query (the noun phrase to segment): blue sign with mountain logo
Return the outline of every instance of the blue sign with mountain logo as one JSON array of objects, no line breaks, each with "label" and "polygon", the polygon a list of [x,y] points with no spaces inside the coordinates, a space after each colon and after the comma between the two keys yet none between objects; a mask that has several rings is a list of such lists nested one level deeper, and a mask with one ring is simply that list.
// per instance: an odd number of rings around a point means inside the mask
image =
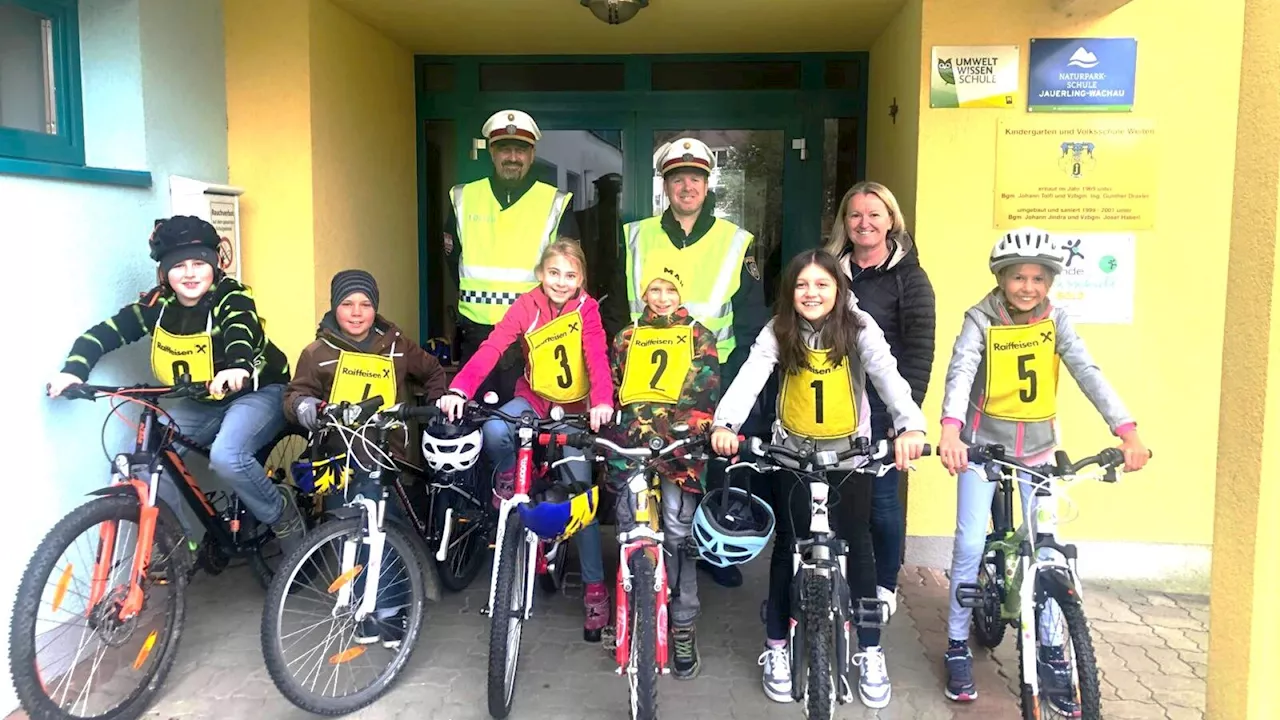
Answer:
[{"label": "blue sign with mountain logo", "polygon": [[1040,38],[1031,40],[1029,65],[1028,112],[1132,112],[1135,81],[1137,42],[1135,38]]}]

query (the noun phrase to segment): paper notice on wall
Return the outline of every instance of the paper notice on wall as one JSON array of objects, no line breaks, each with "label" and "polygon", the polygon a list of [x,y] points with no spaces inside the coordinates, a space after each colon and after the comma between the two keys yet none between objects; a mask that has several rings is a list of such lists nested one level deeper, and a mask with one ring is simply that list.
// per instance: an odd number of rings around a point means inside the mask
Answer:
[{"label": "paper notice on wall", "polygon": [[1065,262],[1064,272],[1056,278],[1050,294],[1051,303],[1064,309],[1076,324],[1130,324],[1133,320],[1135,281],[1135,236],[1130,233],[1073,233],[1059,232],[1052,235],[1062,252]]},{"label": "paper notice on wall", "polygon": [[242,280],[241,245],[239,222],[239,197],[243,192],[240,188],[204,182],[178,176],[170,176],[171,215],[190,215],[202,218],[213,225],[221,239],[218,250],[220,267],[227,275]]},{"label": "paper notice on wall", "polygon": [[1019,88],[1019,46],[933,46],[930,68],[930,108],[971,108],[976,107],[1013,108],[1018,104]]}]

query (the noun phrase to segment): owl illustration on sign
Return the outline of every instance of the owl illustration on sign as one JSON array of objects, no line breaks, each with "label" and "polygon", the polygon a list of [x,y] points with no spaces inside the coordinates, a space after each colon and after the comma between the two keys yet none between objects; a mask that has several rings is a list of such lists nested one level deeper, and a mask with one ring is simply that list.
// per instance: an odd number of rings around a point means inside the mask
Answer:
[{"label": "owl illustration on sign", "polygon": [[1096,166],[1096,159],[1094,154],[1095,144],[1090,142],[1064,142],[1060,144],[1061,154],[1059,161],[1059,168],[1075,179],[1082,178],[1086,172],[1090,171]]},{"label": "owl illustration on sign", "polygon": [[954,76],[953,63],[952,59],[945,59],[939,58],[937,62],[937,67],[938,73],[941,78],[946,84],[955,85],[955,80]]}]

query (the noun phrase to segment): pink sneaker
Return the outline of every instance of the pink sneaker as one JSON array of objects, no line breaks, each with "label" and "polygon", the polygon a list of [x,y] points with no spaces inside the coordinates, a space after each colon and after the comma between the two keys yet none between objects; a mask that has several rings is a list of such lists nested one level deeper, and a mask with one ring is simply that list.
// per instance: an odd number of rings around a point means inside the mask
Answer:
[{"label": "pink sneaker", "polygon": [[588,583],[584,595],[584,640],[588,642],[600,642],[602,629],[609,624],[611,612],[609,595],[603,583]]},{"label": "pink sneaker", "polygon": [[509,499],[514,495],[515,475],[514,468],[510,470],[496,473],[494,477],[494,497],[492,501],[494,508],[499,508],[502,499]]}]

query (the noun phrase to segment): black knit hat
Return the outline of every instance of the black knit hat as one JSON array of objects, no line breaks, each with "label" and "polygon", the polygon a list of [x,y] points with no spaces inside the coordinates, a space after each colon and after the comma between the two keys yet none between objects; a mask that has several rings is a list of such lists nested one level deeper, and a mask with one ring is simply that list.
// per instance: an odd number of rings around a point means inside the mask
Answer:
[{"label": "black knit hat", "polygon": [[369,299],[376,312],[379,304],[379,295],[377,283],[373,276],[365,270],[352,269],[338,272],[331,281],[331,308],[336,309],[346,297],[354,293],[364,293]]}]

